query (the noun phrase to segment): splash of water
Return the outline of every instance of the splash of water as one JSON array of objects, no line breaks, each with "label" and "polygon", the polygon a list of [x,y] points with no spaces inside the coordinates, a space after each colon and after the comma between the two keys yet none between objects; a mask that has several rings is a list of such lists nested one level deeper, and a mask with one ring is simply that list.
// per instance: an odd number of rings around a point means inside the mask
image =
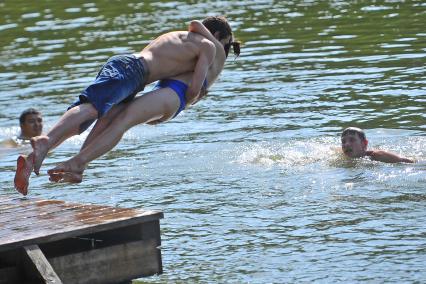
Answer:
[{"label": "splash of water", "polygon": [[275,142],[267,143],[267,142],[249,145],[242,147],[236,161],[237,163],[246,164],[251,164],[265,166],[272,166],[277,165],[281,167],[288,168],[296,166],[301,166],[329,160],[332,157],[336,155],[336,146],[332,138],[328,137],[304,140],[292,140],[285,142],[273,143]]}]

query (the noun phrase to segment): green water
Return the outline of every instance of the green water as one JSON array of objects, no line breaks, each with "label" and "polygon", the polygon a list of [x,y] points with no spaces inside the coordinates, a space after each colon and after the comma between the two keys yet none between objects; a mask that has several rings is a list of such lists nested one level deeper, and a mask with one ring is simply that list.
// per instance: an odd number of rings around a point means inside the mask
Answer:
[{"label": "green water", "polygon": [[[426,191],[426,67],[426,4],[421,1],[169,1],[97,1],[90,3],[79,1],[0,1],[0,140],[19,134],[18,116],[26,107],[36,107],[43,111],[46,132],[94,77],[102,64],[112,55],[138,51],[159,34],[177,29],[184,30],[191,19],[202,19],[207,15],[226,14],[237,37],[243,44],[240,58],[228,58],[224,71],[204,101],[181,114],[172,121],[156,126],[137,126],[127,133],[117,148],[89,165],[82,184],[76,185],[50,183],[45,171],[76,153],[87,134],[72,138],[51,153],[46,160],[40,177],[31,177],[30,196],[34,197],[162,210],[166,216],[161,223],[164,274],[142,279],[142,283],[362,283],[422,283],[426,277],[426,215],[425,211]],[[367,160],[347,161],[338,154],[339,132],[348,125],[366,129],[370,147],[392,151],[419,160],[415,165],[378,163]],[[15,149],[0,149],[0,188],[4,193],[15,195],[12,183],[16,158],[19,153],[28,151],[28,146]]]}]

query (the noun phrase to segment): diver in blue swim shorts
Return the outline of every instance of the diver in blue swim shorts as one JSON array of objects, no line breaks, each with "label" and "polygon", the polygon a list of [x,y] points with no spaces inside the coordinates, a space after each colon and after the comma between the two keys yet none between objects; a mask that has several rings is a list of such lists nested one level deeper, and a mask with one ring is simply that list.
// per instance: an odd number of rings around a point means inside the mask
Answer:
[{"label": "diver in blue swim shorts", "polygon": [[[186,91],[189,86],[194,74],[190,72],[159,81],[154,90],[135,98],[132,102],[114,107],[118,114],[110,119],[107,115],[105,120],[94,128],[84,143],[83,148],[77,155],[65,162],[61,163],[54,168],[48,171],[51,181],[58,182],[81,182],[83,177],[83,172],[89,162],[109,151],[118,143],[123,135],[127,130],[135,125],[143,123],[154,124],[166,121],[175,117],[186,107],[199,101],[207,92],[207,90],[217,78],[222,70],[231,45],[236,55],[239,55],[240,51],[239,43],[233,41],[232,32],[226,27],[230,27],[223,18],[211,17],[201,23],[197,21],[191,22],[190,29],[203,35],[214,43],[216,47],[215,59],[208,69],[207,75],[204,81],[201,93],[196,97],[189,97]],[[227,35],[222,39],[221,34]]]},{"label": "diver in blue swim shorts", "polygon": [[[134,98],[136,94],[143,90],[147,82],[149,75],[149,69],[143,57],[138,58],[134,55],[128,54],[130,55],[118,55],[111,57],[101,69],[93,82],[79,95],[78,100],[71,105],[68,109],[86,103],[90,103],[97,111],[98,117],[102,117],[106,113],[115,105],[124,102],[130,101]],[[87,127],[83,127],[82,130],[88,127],[90,123]]]},{"label": "diver in blue swim shorts", "polygon": [[[25,163],[16,174],[14,179],[25,186],[15,187],[20,192],[26,191],[31,170],[38,174],[41,164],[48,152],[68,138],[81,132],[87,128],[94,119],[98,119],[85,141],[80,152],[75,158],[86,156],[87,162],[71,165],[71,160],[60,165],[49,171],[50,176],[53,181],[57,181],[55,174],[72,173],[81,175],[87,163],[113,148],[119,141],[126,130],[134,125],[142,123],[159,123],[172,118],[184,108],[197,102],[206,94],[207,89],[202,87],[206,79],[209,85],[216,80],[223,68],[225,60],[231,46],[234,48],[234,53],[239,54],[239,43],[233,42],[232,31],[225,17],[208,17],[201,23],[197,21],[190,22],[189,32],[172,32],[161,36],[152,42],[138,54],[111,58],[99,73],[93,84],[84,90],[75,104],[64,114],[56,125],[51,129],[47,135],[35,137],[31,141],[33,152],[27,157],[21,157],[21,164]],[[145,85],[156,80],[160,80],[158,89],[135,98],[135,94],[143,89]],[[66,175],[62,174],[59,180],[66,180]]]}]

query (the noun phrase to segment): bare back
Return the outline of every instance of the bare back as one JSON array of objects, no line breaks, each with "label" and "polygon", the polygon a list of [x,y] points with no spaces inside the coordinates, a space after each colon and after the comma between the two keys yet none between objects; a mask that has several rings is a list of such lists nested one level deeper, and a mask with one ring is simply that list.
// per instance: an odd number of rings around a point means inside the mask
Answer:
[{"label": "bare back", "polygon": [[[220,74],[224,67],[226,57],[223,45],[221,45],[219,41],[214,41],[214,42],[216,49],[216,55],[214,60],[210,66],[206,77],[207,83],[207,88],[209,88],[216,80]],[[188,86],[191,82],[192,76],[193,74],[192,69],[191,71],[186,73],[171,77],[169,78],[181,81],[187,84]]]},{"label": "bare back", "polygon": [[203,45],[203,41],[207,41],[204,37],[195,33],[183,31],[176,31],[161,35],[153,41],[138,54],[144,58],[148,66],[149,74],[148,83],[162,79],[170,78],[174,76],[194,70],[197,60]]}]

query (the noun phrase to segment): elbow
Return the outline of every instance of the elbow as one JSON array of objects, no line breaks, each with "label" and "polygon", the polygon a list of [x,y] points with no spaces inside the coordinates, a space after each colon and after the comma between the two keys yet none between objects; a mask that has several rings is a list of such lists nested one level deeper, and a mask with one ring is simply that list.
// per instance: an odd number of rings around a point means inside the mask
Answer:
[{"label": "elbow", "polygon": [[195,26],[194,21],[191,21],[188,27],[188,31],[190,32],[194,32],[195,30]]},{"label": "elbow", "polygon": [[188,31],[191,32],[196,32],[197,30],[197,28],[200,23],[200,22],[196,20],[192,20],[189,25],[188,27]]}]

